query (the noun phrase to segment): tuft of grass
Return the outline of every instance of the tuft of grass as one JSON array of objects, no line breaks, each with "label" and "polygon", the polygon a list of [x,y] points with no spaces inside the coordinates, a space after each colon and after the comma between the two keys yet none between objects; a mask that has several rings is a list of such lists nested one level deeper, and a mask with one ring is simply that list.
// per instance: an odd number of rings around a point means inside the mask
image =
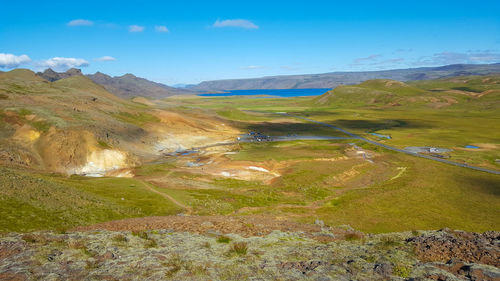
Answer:
[{"label": "tuft of grass", "polygon": [[183,264],[185,263],[180,257],[178,254],[173,254],[168,261],[163,264],[167,269],[165,275],[166,278],[171,278],[172,276],[183,268]]},{"label": "tuft of grass", "polygon": [[415,230],[412,230],[411,232],[413,236],[419,236],[420,235],[419,231]]},{"label": "tuft of grass", "polygon": [[87,256],[92,257],[96,256],[96,253],[89,250],[83,241],[77,240],[71,240],[67,242],[67,244],[68,248],[73,249],[80,250]]},{"label": "tuft of grass", "polygon": [[150,236],[146,231],[133,231],[131,235],[136,236],[145,240],[146,240],[144,247],[149,248],[156,248],[158,245],[156,240],[151,237]]},{"label": "tuft of grass", "polygon": [[230,253],[234,253],[240,255],[246,255],[248,250],[248,246],[246,242],[236,242],[232,244],[229,251]]},{"label": "tuft of grass", "polygon": [[36,236],[32,234],[25,234],[22,236],[22,240],[26,241],[24,242],[32,243],[36,243],[38,240]]},{"label": "tuft of grass", "polygon": [[112,237],[112,239],[113,241],[118,242],[127,242],[127,238],[123,235],[122,234],[118,234]]},{"label": "tuft of grass", "polygon": [[219,243],[229,243],[231,240],[232,239],[226,236],[222,235],[222,236],[217,237],[216,241]]},{"label": "tuft of grass", "polygon": [[378,243],[379,248],[388,250],[401,244],[393,237],[387,236],[381,238],[379,244]]},{"label": "tuft of grass", "polygon": [[154,248],[158,247],[157,241],[154,239],[150,238],[150,240],[149,238],[145,244],[145,247],[148,248]]},{"label": "tuft of grass", "polygon": [[100,264],[99,266],[99,261],[97,260],[88,260],[87,259],[85,268],[88,270],[96,269],[99,268]]},{"label": "tuft of grass", "polygon": [[132,235],[135,236],[139,237],[143,239],[148,240],[149,238],[149,236],[147,232],[145,231],[132,231]]},{"label": "tuft of grass", "polygon": [[347,241],[351,241],[360,240],[362,237],[362,235],[358,233],[354,232],[350,232],[352,233],[346,233],[348,234],[344,235],[344,239]]},{"label": "tuft of grass", "polygon": [[86,248],[83,242],[81,241],[75,240],[71,240],[67,242],[67,244],[68,248],[73,249],[82,249]]},{"label": "tuft of grass", "polygon": [[203,243],[202,246],[203,248],[210,249],[211,248],[211,244],[207,241]]}]

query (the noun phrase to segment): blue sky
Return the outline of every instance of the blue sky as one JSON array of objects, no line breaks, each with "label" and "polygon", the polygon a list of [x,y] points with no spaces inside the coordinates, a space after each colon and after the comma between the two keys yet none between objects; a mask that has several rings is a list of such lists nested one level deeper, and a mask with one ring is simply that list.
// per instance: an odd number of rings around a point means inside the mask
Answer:
[{"label": "blue sky", "polygon": [[344,71],[357,71],[430,66],[457,63],[487,63],[500,62],[500,1],[268,1],[142,1],[5,1],[0,4],[3,11],[0,20],[0,71],[20,67],[39,70],[50,66],[60,71],[75,65],[86,73],[102,72],[112,75],[130,73],[166,84],[195,83],[205,80]]}]

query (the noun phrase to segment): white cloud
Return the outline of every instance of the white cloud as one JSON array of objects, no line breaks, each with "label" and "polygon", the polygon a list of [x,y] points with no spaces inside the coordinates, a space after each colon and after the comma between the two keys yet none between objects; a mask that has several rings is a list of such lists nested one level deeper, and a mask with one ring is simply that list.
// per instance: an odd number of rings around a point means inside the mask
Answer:
[{"label": "white cloud", "polygon": [[55,57],[50,59],[38,62],[37,66],[43,69],[48,68],[50,68],[56,71],[65,71],[71,68],[80,67],[87,67],[90,63],[84,59],[76,58]]},{"label": "white cloud", "polygon": [[129,27],[129,31],[132,32],[143,32],[145,28],[145,27],[137,25],[130,25]]},{"label": "white cloud", "polygon": [[23,55],[17,56],[12,54],[0,53],[0,68],[14,68],[19,66],[20,65],[25,64],[30,62],[31,60],[27,55]]},{"label": "white cloud", "polygon": [[155,26],[155,30],[158,32],[169,32],[168,28],[165,26]]},{"label": "white cloud", "polygon": [[261,65],[251,65],[247,66],[241,68],[243,69],[260,69],[265,68]]},{"label": "white cloud", "polygon": [[488,63],[493,63],[500,62],[500,53],[490,50],[473,50],[463,53],[449,52],[445,52],[437,53],[431,56],[425,56],[421,57],[412,64],[416,65],[438,65],[461,64]]},{"label": "white cloud", "polygon": [[93,59],[96,61],[114,61],[117,59],[111,56],[104,56],[102,57]]},{"label": "white cloud", "polygon": [[71,21],[66,25],[71,26],[90,26],[94,24],[93,21],[82,19],[76,19]]},{"label": "white cloud", "polygon": [[249,29],[257,29],[260,27],[248,20],[242,19],[228,19],[226,20],[216,20],[216,21],[213,25],[213,27],[221,28],[224,27],[235,27]]}]

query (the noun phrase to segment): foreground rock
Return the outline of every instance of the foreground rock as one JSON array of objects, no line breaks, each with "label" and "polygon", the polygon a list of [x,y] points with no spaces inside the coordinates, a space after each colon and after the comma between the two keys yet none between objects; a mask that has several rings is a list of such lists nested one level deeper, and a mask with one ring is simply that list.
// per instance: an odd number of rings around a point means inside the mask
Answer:
[{"label": "foreground rock", "polygon": [[[239,280],[439,280],[500,280],[500,271],[498,267],[499,243],[499,232],[490,232],[483,235],[461,232],[459,239],[453,231],[431,231],[419,233],[400,233],[362,236],[357,233],[345,234],[343,239],[325,243],[312,239],[305,233],[274,231],[266,235],[245,237],[235,234],[221,235],[217,233],[194,234],[163,229],[137,232],[97,230],[60,234],[49,232],[22,234],[11,233],[0,238],[0,280]],[[438,245],[460,248],[455,256],[444,250],[437,250]],[[322,235],[336,236],[329,229],[322,227]],[[484,259],[490,255],[493,259]]]}]

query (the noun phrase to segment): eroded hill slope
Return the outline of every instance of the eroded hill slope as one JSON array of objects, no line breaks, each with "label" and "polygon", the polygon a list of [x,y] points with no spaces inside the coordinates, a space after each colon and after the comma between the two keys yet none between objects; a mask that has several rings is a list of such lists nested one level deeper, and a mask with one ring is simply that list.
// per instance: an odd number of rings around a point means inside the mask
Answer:
[{"label": "eroded hill slope", "polygon": [[[222,124],[218,119],[168,112],[116,97],[105,89],[84,76],[78,75],[50,82],[27,70],[19,69],[0,74],[0,125],[2,129],[0,137],[0,163],[68,174],[102,175],[131,167],[143,162],[153,160],[164,153],[184,150],[194,146],[204,146],[234,138],[238,131]],[[127,175],[127,171],[123,170],[123,175]]]}]

